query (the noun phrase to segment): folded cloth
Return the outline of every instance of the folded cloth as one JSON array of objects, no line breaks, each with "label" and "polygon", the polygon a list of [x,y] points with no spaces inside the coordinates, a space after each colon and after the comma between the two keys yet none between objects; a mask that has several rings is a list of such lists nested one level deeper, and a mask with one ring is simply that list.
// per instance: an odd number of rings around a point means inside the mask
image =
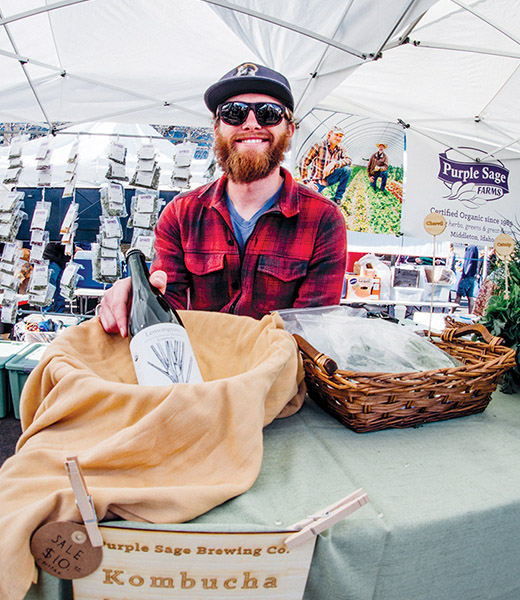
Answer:
[{"label": "folded cloth", "polygon": [[66,330],[51,343],[24,386],[21,401],[22,432],[15,455],[7,460],[0,471],[0,599],[22,600],[36,574],[29,544],[32,533],[44,523],[59,520],[81,521],[64,466],[66,457],[78,456],[99,519],[118,517],[135,521],[169,523],[185,522],[246,491],[254,483],[262,463],[262,428],[277,417],[293,415],[302,405],[304,394],[303,371],[296,345],[277,314],[269,315],[258,321],[249,317],[199,311],[180,311],[200,366],[205,383],[150,387],[137,385],[127,339],[105,333],[97,318]]}]

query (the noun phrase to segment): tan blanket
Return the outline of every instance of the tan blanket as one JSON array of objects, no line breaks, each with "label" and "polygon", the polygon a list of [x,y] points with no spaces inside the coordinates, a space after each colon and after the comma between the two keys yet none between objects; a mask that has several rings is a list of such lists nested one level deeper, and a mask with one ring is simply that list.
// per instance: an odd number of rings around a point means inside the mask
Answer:
[{"label": "tan blanket", "polygon": [[260,321],[245,317],[196,311],[181,313],[194,347],[205,383],[154,387],[137,386],[126,338],[105,334],[97,318],[67,330],[52,343],[24,386],[21,402],[22,433],[15,455],[6,461],[0,471],[0,599],[22,600],[36,573],[29,547],[31,533],[44,523],[57,520],[81,521],[64,467],[64,459],[77,454],[100,520],[117,516],[129,520],[169,523],[184,522],[247,490],[256,480],[262,461],[262,428],[278,416],[289,416],[300,408],[304,399],[303,372],[295,341],[284,329],[279,315],[266,316]]}]

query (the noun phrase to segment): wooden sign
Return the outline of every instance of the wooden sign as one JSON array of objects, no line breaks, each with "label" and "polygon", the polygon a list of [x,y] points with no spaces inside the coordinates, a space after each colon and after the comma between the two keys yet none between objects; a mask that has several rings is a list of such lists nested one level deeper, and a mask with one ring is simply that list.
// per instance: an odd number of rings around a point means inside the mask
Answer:
[{"label": "wooden sign", "polygon": [[427,233],[434,236],[439,235],[443,233],[446,227],[447,223],[445,218],[441,213],[432,212],[427,215],[424,220],[424,228]]},{"label": "wooden sign", "polygon": [[511,255],[514,251],[515,245],[514,239],[509,235],[504,233],[497,236],[494,241],[494,248],[496,253],[501,257],[507,257]]},{"label": "wooden sign", "polygon": [[[436,264],[436,251],[435,244],[436,236],[442,234],[446,228],[447,222],[445,218],[442,214],[435,212],[431,212],[424,220],[424,227],[427,233],[433,236],[433,249],[432,264],[434,268]],[[429,317],[428,338],[431,339],[431,332],[433,311],[434,291],[435,282],[432,282],[431,287],[431,291]]]},{"label": "wooden sign", "polygon": [[179,598],[197,600],[202,598],[244,600],[252,599],[301,600],[307,579],[316,539],[315,534],[290,549],[283,543],[294,531],[267,533],[209,533],[130,529],[99,526],[104,541],[102,563],[92,575],[73,581],[75,600],[115,600]]}]

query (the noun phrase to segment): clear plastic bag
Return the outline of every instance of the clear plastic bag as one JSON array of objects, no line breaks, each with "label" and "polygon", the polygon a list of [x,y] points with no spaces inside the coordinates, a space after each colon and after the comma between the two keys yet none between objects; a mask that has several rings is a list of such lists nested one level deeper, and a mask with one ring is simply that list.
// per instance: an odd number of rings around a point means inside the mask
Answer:
[{"label": "clear plastic bag", "polygon": [[127,213],[123,186],[120,183],[110,182],[101,186],[100,191],[100,198],[103,215],[109,217],[126,217]]},{"label": "clear plastic bag", "polygon": [[394,373],[407,372],[416,372],[461,366],[459,361],[410,329],[378,318],[372,319],[360,317],[340,306],[314,309],[300,309],[291,311],[279,311],[287,330],[300,335],[318,350],[334,359],[340,369],[353,371]]},{"label": "clear plastic bag", "polygon": [[12,215],[12,217],[10,221],[0,223],[0,242],[8,242],[6,243],[14,242],[18,233],[20,227],[23,220],[27,218],[28,214],[22,211],[18,211],[17,213]]},{"label": "clear plastic bag", "polygon": [[21,240],[16,240],[18,241],[10,242],[5,244],[2,252],[1,261],[5,263],[9,263],[14,264],[15,260],[20,257],[23,245]]},{"label": "clear plastic bag", "polygon": [[79,271],[84,268],[82,265],[70,261],[64,269],[60,282],[60,294],[71,301],[74,300],[76,287],[79,281],[84,278],[80,275]]},{"label": "clear plastic bag", "polygon": [[380,278],[381,282],[380,299],[390,299],[391,273],[390,267],[373,254],[366,254],[358,260],[358,262],[361,268],[361,275],[376,277]]},{"label": "clear plastic bag", "polygon": [[101,254],[101,244],[103,240],[101,236],[98,236],[98,242],[92,245],[92,275],[94,280],[103,283],[108,284],[113,283],[122,276],[121,259],[120,251],[117,257],[103,257]]},{"label": "clear plastic bag", "polygon": [[23,201],[25,197],[25,192],[13,191],[9,192],[5,190],[0,190],[0,211],[6,212],[10,212],[14,209],[18,202]]}]

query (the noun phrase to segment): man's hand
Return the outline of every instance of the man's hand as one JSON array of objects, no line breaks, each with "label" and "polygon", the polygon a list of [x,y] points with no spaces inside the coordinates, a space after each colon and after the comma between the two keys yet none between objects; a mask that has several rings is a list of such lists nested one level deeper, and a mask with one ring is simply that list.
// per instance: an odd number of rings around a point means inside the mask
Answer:
[{"label": "man's hand", "polygon": [[335,162],[331,163],[329,163],[325,168],[323,172],[323,178],[326,179],[337,167],[337,163]]},{"label": "man's hand", "polygon": [[[106,291],[100,304],[98,312],[102,326],[107,333],[119,333],[123,337],[128,336],[128,319],[131,301],[132,286],[130,277],[118,281],[110,288]],[[162,293],[166,291],[167,277],[165,271],[156,271],[151,273],[149,281],[155,287]]]}]

